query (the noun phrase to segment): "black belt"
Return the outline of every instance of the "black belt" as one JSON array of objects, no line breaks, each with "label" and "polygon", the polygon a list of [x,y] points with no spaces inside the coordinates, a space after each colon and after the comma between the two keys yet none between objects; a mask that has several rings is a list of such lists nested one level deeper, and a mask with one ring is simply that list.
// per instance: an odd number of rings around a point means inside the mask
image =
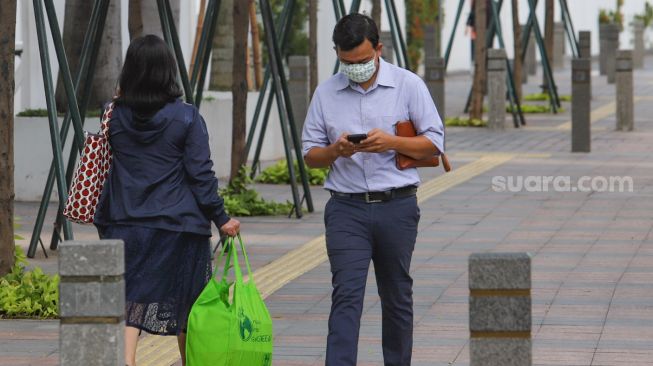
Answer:
[{"label": "black belt", "polygon": [[330,191],[332,197],[337,197],[346,198],[363,201],[367,203],[373,203],[389,201],[393,199],[398,198],[406,197],[415,195],[417,191],[417,186],[408,186],[381,192],[348,193],[337,192],[335,191]]}]

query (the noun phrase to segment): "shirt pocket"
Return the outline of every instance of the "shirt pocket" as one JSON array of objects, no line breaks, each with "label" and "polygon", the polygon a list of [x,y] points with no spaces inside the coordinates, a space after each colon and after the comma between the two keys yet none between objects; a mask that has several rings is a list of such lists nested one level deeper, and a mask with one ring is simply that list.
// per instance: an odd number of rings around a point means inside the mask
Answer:
[{"label": "shirt pocket", "polygon": [[395,127],[397,123],[407,119],[402,116],[394,115],[392,116],[383,116],[379,117],[375,127],[380,129],[389,134],[395,135]]}]

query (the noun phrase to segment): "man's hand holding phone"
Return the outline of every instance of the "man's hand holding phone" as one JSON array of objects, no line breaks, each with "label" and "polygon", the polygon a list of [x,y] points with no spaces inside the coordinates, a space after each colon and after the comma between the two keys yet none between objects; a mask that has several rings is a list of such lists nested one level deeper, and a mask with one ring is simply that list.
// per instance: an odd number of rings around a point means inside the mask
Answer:
[{"label": "man's hand holding phone", "polygon": [[347,139],[349,133],[343,133],[334,144],[330,145],[332,146],[337,157],[344,157],[348,158],[352,156],[356,152],[355,148],[355,144]]},{"label": "man's hand holding phone", "polygon": [[391,135],[380,129],[376,128],[371,130],[367,133],[366,138],[358,145],[356,145],[356,151],[358,152],[379,153],[395,149],[394,143],[395,145],[396,136]]}]

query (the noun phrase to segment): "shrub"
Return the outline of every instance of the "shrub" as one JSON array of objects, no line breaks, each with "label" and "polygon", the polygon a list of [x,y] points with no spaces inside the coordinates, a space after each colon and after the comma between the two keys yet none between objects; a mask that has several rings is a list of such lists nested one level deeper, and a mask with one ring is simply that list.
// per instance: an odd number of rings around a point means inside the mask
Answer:
[{"label": "shrub", "polygon": [[[263,170],[260,175],[256,179],[256,181],[261,183],[276,184],[290,184],[290,177],[288,171],[288,165],[286,160],[280,160],[275,164]],[[329,168],[312,168],[306,167],[310,185],[322,185],[328,176]],[[296,179],[299,183],[302,179],[299,175],[299,167],[297,161],[294,161],[293,165],[296,173]]]},{"label": "shrub", "polygon": [[225,209],[229,215],[238,216],[259,216],[282,215],[287,214],[292,210],[293,204],[288,201],[281,203],[264,200],[256,190],[249,188],[252,181],[248,173],[248,169],[243,166],[239,171],[238,176],[232,180],[230,184],[219,192],[224,201]]},{"label": "shrub", "polygon": [[487,121],[482,120],[478,119],[472,119],[461,117],[450,117],[445,119],[445,126],[456,127],[487,127]]},{"label": "shrub", "polygon": [[43,273],[41,269],[37,267],[32,270],[26,270],[27,261],[22,248],[17,246],[15,250],[15,262],[11,272],[3,277],[0,277],[0,318],[56,318],[58,315],[58,287],[59,279],[58,275],[48,275]]}]

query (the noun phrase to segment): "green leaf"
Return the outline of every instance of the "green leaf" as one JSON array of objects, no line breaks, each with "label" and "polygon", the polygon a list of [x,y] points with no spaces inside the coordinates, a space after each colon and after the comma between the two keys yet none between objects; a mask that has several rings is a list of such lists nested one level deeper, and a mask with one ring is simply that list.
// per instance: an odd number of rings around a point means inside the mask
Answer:
[{"label": "green leaf", "polygon": [[0,318],[10,317],[15,318],[52,318],[57,317],[58,311],[58,291],[59,275],[46,275],[38,266],[31,270],[26,270],[27,262],[23,251],[21,247],[16,247],[15,252],[15,263],[10,273],[0,278]]}]

